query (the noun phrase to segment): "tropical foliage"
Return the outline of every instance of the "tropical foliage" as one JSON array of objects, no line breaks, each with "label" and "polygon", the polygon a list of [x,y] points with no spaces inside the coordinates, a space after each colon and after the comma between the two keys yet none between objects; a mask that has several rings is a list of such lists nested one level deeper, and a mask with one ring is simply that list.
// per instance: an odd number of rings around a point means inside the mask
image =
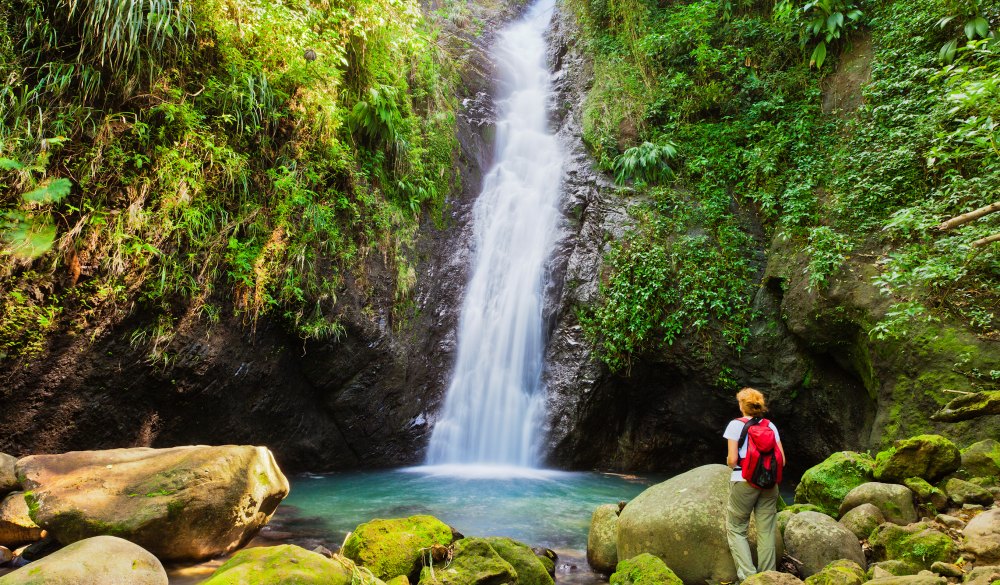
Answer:
[{"label": "tropical foliage", "polygon": [[401,278],[396,296],[403,301],[411,285],[414,235],[422,213],[441,214],[444,195],[455,185],[454,79],[415,0],[264,1],[260,0],[136,0],[0,0],[0,76],[0,222],[5,244],[0,271],[0,314],[8,316],[0,326],[0,360],[23,359],[43,347],[38,333],[57,330],[95,334],[135,313],[143,316],[128,338],[158,359],[169,359],[169,340],[184,319],[214,320],[233,313],[251,327],[264,315],[272,315],[305,340],[342,334],[338,298],[347,280],[364,290],[370,263],[380,262]]},{"label": "tropical foliage", "polygon": [[[947,0],[813,1],[696,0],[666,4],[640,0],[570,0],[595,60],[595,77],[583,115],[586,144],[620,183],[629,178],[647,202],[639,204],[634,228],[608,255],[601,303],[580,313],[586,330],[612,369],[626,367],[637,356],[664,349],[683,332],[704,340],[706,358],[724,340],[733,351],[741,351],[756,317],[752,307],[768,249],[798,250],[804,260],[806,286],[820,294],[855,255],[875,259],[880,273],[873,282],[898,303],[884,323],[871,323],[873,336],[891,337],[913,322],[958,321],[989,338],[998,337],[1000,254],[996,246],[972,247],[972,242],[999,231],[996,214],[942,234],[934,227],[944,219],[992,202],[1000,190],[1000,151],[998,145],[1000,54],[995,32],[1000,16],[995,3]],[[638,154],[669,142],[671,174],[639,176]],[[863,86],[834,72],[850,59],[871,71]],[[832,97],[841,84],[860,98],[855,105],[837,103]],[[615,16],[627,11],[635,16],[627,24]]]}]

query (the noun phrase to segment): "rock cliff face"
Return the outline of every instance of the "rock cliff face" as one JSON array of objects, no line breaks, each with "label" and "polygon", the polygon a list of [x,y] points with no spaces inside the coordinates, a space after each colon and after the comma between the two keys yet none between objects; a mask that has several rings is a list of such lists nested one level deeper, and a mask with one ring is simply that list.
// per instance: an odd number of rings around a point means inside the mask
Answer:
[{"label": "rock cliff face", "polygon": [[[730,380],[766,391],[773,418],[780,429],[793,474],[840,449],[864,450],[903,436],[934,430],[966,444],[1000,428],[997,418],[962,424],[934,424],[927,417],[952,397],[944,389],[966,389],[969,381],[949,365],[962,360],[970,371],[987,371],[1000,354],[997,344],[983,341],[957,327],[942,325],[901,340],[873,341],[868,332],[884,315],[891,302],[871,284],[875,256],[853,258],[822,292],[809,290],[805,268],[808,258],[778,233],[772,240],[765,238],[751,209],[745,222],[756,244],[745,253],[756,260],[759,287],[752,301],[757,316],[747,348],[739,355],[717,339],[704,360],[704,335],[686,334],[660,354],[641,356],[626,374],[612,374],[596,359],[579,323],[578,311],[596,302],[603,272],[602,259],[610,243],[630,228],[629,207],[639,203],[629,192],[617,189],[593,170],[581,140],[581,112],[591,78],[586,53],[575,44],[576,28],[570,15],[559,14],[553,27],[551,58],[558,82],[557,124],[572,156],[566,178],[563,236],[554,260],[546,378],[549,406],[548,450],[551,464],[574,468],[681,471],[724,458],[725,447],[721,435],[727,421],[739,413],[733,396],[739,386],[718,380],[719,371],[728,371]],[[863,73],[852,84],[834,84],[840,102],[860,93]],[[864,54],[844,61],[851,72],[865,71]]]},{"label": "rock cliff face", "polygon": [[[190,314],[178,324],[168,363],[149,363],[145,352],[132,347],[127,333],[146,321],[140,313],[98,335],[90,331],[57,339],[45,356],[23,370],[0,372],[0,392],[5,406],[0,413],[0,451],[19,455],[130,446],[249,443],[269,445],[284,468],[292,471],[388,466],[420,462],[450,369],[469,258],[471,208],[492,155],[492,67],[487,52],[493,38],[464,21],[446,24],[461,73],[462,91],[459,118],[461,191],[451,197],[444,227],[426,219],[418,241],[419,271],[407,317],[394,317],[390,268],[374,257],[368,265],[367,286],[348,281],[338,304],[347,333],[342,340],[304,344],[276,323],[263,318],[253,330],[237,318],[224,318],[212,326]],[[512,1],[469,9],[491,32],[516,15],[522,2]]]},{"label": "rock cliff face", "polygon": [[[597,302],[605,252],[632,224],[628,209],[641,201],[594,170],[580,137],[580,115],[591,72],[569,15],[557,14],[551,34],[550,58],[557,86],[553,120],[568,152],[560,239],[551,263],[547,303],[548,461],[556,467],[675,472],[723,459],[722,429],[736,411],[733,382],[719,382],[718,372],[726,368],[732,381],[766,390],[794,473],[844,449],[862,450],[895,438],[933,430],[964,444],[985,434],[1000,435],[1000,416],[949,425],[929,423],[927,415],[968,385],[966,375],[955,370],[989,372],[1000,360],[997,342],[988,343],[947,324],[932,325],[904,340],[873,341],[867,333],[886,311],[887,302],[871,284],[872,259],[854,258],[821,294],[806,288],[803,254],[778,236],[771,240],[758,233],[748,254],[756,260],[760,287],[752,301],[758,314],[751,341],[741,355],[716,342],[704,360],[704,337],[684,336],[665,351],[636,360],[627,374],[612,374],[594,357],[576,312]],[[455,351],[457,323],[469,266],[472,204],[492,154],[491,66],[485,52],[491,38],[459,29],[452,34],[463,60],[460,125],[462,191],[452,198],[446,227],[425,223],[418,246],[420,265],[409,318],[393,317],[388,268],[375,258],[366,277],[373,289],[348,282],[340,304],[348,334],[340,341],[304,344],[273,323],[262,321],[252,330],[234,317],[210,326],[192,316],[180,323],[171,362],[151,364],[126,336],[145,319],[141,314],[92,339],[89,334],[60,338],[45,357],[27,369],[1,373],[0,450],[19,455],[90,448],[242,443],[268,445],[285,470],[323,470],[419,463],[442,400]],[[517,1],[480,11],[489,31],[516,13]]]}]

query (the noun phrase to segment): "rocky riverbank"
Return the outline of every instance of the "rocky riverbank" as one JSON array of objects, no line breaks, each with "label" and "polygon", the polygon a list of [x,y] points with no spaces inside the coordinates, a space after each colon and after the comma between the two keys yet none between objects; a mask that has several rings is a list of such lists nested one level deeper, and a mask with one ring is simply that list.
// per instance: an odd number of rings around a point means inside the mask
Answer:
[{"label": "rocky riverbank", "polygon": [[[990,584],[1000,579],[1000,442],[988,438],[961,450],[944,436],[923,435],[900,441],[874,457],[858,452],[837,452],[805,473],[795,492],[795,502],[778,513],[777,550],[784,553],[782,571],[754,575],[744,583],[783,585],[805,582],[814,585],[858,585],[869,581],[877,585],[930,585],[952,583]],[[721,465],[702,466],[652,487],[623,507],[609,504],[594,510],[587,553],[592,567],[611,576],[611,584],[734,582],[737,573],[726,542],[725,513],[728,499],[729,469]],[[752,549],[757,537],[751,522],[750,535]]]}]

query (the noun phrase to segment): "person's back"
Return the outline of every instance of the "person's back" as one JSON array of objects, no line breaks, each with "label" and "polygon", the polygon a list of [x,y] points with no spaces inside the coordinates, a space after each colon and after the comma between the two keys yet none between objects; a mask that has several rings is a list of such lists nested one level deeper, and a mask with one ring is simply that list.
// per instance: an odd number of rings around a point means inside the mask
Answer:
[{"label": "person's back", "polygon": [[[763,395],[755,389],[743,388],[737,395],[742,417],[731,420],[722,436],[728,440],[727,463],[732,469],[726,527],[728,541],[740,581],[759,571],[776,570],[775,550],[776,510],[780,477],[780,467],[784,461],[784,453],[778,430],[771,421],[762,418],[766,410]],[[769,464],[779,466],[775,471],[774,483],[768,487],[766,478],[761,479],[763,486],[754,486],[746,480],[742,464],[746,462],[748,451],[753,455],[758,456],[760,443],[751,447],[750,429],[755,426],[760,427],[753,432],[764,435],[764,449],[769,436],[773,434],[775,461]],[[755,515],[757,531],[758,566],[754,566],[747,536],[749,521],[751,513]]]}]

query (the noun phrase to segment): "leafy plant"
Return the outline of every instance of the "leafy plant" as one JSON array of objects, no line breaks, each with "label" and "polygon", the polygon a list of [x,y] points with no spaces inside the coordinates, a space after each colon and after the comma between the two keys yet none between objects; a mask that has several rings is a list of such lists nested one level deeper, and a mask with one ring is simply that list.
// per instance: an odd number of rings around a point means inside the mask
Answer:
[{"label": "leafy plant", "polygon": [[827,284],[828,278],[840,268],[847,258],[847,254],[852,248],[852,244],[846,235],[838,233],[826,225],[809,229],[808,243],[805,250],[810,259],[806,270],[808,274],[808,286],[810,290],[821,288]]},{"label": "leafy plant", "polygon": [[[979,0],[968,0],[961,3],[965,9],[962,13],[949,15],[941,18],[937,21],[937,26],[941,29],[947,29],[951,23],[958,21],[962,24],[961,29],[968,41],[992,38],[995,34],[984,14]],[[949,64],[953,62],[959,49],[959,39],[953,38],[942,45],[939,51],[939,57],[942,63]]]},{"label": "leafy plant", "polygon": [[[801,26],[800,41],[803,49],[815,42],[809,60],[810,67],[821,68],[826,59],[829,48],[834,42],[846,36],[859,22],[863,14],[853,0],[813,0],[800,7],[798,18]],[[780,18],[786,18],[796,10],[791,0],[779,0],[775,8],[776,15]]]},{"label": "leafy plant", "polygon": [[677,152],[674,144],[667,142],[663,144],[656,144],[644,141],[641,145],[630,148],[613,160],[612,169],[615,174],[615,182],[620,186],[631,180],[637,180],[643,182],[656,182],[671,175],[672,171],[667,162],[675,157]]}]

